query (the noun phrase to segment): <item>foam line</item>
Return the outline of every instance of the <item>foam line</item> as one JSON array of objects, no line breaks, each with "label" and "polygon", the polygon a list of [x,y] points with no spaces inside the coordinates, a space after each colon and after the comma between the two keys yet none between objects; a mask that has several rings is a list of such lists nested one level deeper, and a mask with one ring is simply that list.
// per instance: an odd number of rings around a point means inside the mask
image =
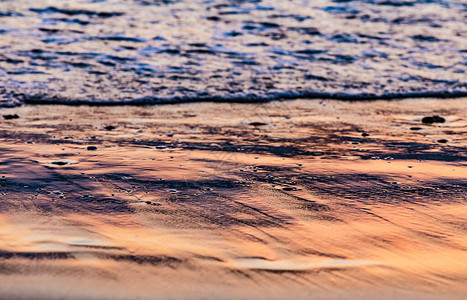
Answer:
[{"label": "foam line", "polygon": [[362,93],[331,93],[312,91],[286,91],[264,95],[254,94],[238,94],[221,96],[219,95],[195,96],[182,96],[166,97],[148,96],[132,99],[73,99],[53,97],[46,95],[36,95],[16,94],[12,93],[6,96],[13,100],[0,103],[0,107],[11,107],[18,106],[22,104],[34,104],[39,105],[44,104],[75,105],[106,106],[135,105],[133,106],[167,104],[201,102],[242,103],[261,103],[273,101],[278,101],[298,99],[328,99],[348,101],[397,100],[411,98],[454,98],[467,97],[467,90],[452,90],[450,91],[428,91],[406,92],[400,92],[380,94]]}]

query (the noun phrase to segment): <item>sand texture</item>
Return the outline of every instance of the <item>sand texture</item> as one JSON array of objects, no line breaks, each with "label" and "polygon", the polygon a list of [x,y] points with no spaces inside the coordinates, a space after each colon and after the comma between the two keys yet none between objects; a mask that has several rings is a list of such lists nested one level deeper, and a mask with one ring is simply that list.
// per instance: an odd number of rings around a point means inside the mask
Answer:
[{"label": "sand texture", "polygon": [[[446,100],[419,100],[352,102],[304,100],[258,104],[197,103],[147,107],[23,106],[1,110],[0,131],[0,298],[5,299],[463,299],[467,292],[467,114],[466,99]],[[422,123],[422,117],[441,116],[444,123]]]}]

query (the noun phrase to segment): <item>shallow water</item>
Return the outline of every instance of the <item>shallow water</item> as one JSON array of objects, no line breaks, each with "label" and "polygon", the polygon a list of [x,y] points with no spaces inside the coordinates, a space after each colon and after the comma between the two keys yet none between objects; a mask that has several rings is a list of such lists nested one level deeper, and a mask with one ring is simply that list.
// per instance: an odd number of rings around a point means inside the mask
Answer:
[{"label": "shallow water", "polygon": [[145,0],[51,1],[43,0],[8,0],[0,2],[0,105],[9,106],[24,102],[95,103],[151,103],[198,100],[233,101],[255,101],[299,97],[330,97],[359,99],[369,97],[440,96],[466,95],[467,26],[465,22],[467,10],[465,2],[444,0],[368,1],[247,0],[239,1],[215,0],[179,0],[167,1]]}]

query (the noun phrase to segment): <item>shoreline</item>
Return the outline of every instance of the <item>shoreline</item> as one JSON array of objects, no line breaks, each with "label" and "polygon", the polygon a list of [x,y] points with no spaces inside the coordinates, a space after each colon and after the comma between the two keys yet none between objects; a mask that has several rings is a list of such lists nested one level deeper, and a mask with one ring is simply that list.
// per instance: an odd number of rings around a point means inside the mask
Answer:
[{"label": "shoreline", "polygon": [[467,90],[457,90],[451,91],[443,90],[441,91],[423,91],[376,94],[368,93],[334,93],[310,91],[285,91],[266,95],[258,94],[248,94],[235,96],[185,96],[163,97],[145,96],[140,98],[130,99],[120,99],[116,101],[111,100],[87,99],[78,99],[58,98],[41,95],[26,95],[22,93],[9,93],[3,94],[10,98],[16,98],[13,102],[1,104],[0,108],[9,108],[24,105],[57,105],[80,106],[142,106],[165,105],[191,103],[204,103],[261,104],[273,102],[279,102],[305,99],[306,100],[332,100],[356,102],[361,102],[387,100],[396,101],[411,99],[455,99],[467,97]]},{"label": "shoreline", "polygon": [[253,94],[249,94],[238,96],[207,96],[189,97],[178,96],[166,98],[147,96],[140,98],[125,100],[122,99],[117,101],[92,99],[93,100],[79,99],[57,99],[36,95],[26,96],[23,94],[9,94],[9,96],[23,98],[21,104],[52,105],[62,105],[79,106],[83,105],[94,106],[125,106],[129,105],[140,106],[165,105],[170,104],[199,103],[209,102],[210,103],[234,103],[260,104],[272,102],[278,102],[303,99],[310,100],[328,100],[351,101],[362,102],[369,101],[390,100],[395,101],[409,99],[454,99],[467,97],[467,90],[458,90],[456,91],[428,91],[406,92],[378,94],[364,93],[357,94],[347,93],[332,93],[309,91],[303,91],[297,92],[293,91],[289,91],[274,93],[270,95]]}]

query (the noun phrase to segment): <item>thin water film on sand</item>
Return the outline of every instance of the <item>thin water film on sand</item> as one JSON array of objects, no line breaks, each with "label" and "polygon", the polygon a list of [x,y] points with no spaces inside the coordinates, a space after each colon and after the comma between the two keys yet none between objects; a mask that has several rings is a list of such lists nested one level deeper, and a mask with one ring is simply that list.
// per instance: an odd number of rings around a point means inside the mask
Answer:
[{"label": "thin water film on sand", "polygon": [[0,294],[15,299],[41,296],[45,299],[81,298],[88,299],[153,299],[159,297],[174,299],[252,299],[408,299],[461,299],[466,292],[467,209],[466,120],[465,100],[420,100],[359,102],[319,101],[274,102],[262,105],[205,103],[147,107],[115,107],[25,106],[3,110],[13,117],[0,121]]}]

